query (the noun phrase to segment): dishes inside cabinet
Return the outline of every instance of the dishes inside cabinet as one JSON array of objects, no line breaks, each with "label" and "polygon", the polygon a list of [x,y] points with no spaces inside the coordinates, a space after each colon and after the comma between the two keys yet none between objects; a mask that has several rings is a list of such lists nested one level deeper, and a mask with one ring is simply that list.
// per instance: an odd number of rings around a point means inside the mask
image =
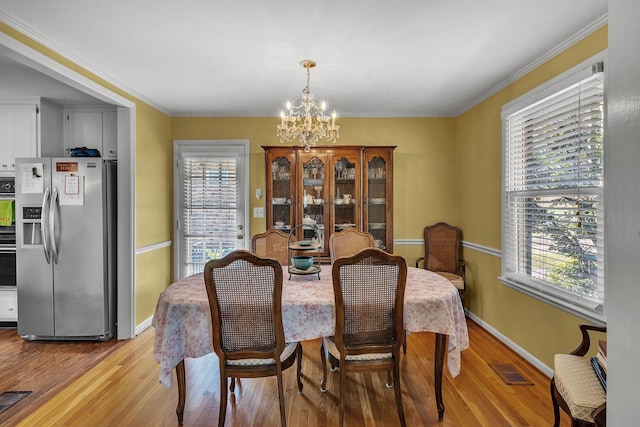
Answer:
[{"label": "dishes inside cabinet", "polygon": [[369,201],[370,204],[385,204],[386,200],[385,198],[370,198]]},{"label": "dishes inside cabinet", "polygon": [[381,229],[385,228],[385,223],[369,223],[369,229]]}]

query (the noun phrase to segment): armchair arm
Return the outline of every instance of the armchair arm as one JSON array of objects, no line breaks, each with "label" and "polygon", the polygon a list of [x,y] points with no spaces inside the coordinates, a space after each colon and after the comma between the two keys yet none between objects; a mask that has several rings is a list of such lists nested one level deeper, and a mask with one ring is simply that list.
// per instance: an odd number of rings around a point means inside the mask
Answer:
[{"label": "armchair arm", "polygon": [[425,260],[425,257],[421,257],[417,259],[416,258],[415,267],[418,268],[419,268],[419,264],[420,262]]},{"label": "armchair arm", "polygon": [[459,274],[466,282],[466,264],[464,260],[462,259],[460,259],[459,264]]},{"label": "armchair arm", "polygon": [[581,324],[579,325],[582,335],[582,341],[580,345],[574,350],[569,354],[580,356],[584,356],[588,351],[591,345],[589,331],[603,332],[606,333],[606,326],[601,326],[586,324]]}]

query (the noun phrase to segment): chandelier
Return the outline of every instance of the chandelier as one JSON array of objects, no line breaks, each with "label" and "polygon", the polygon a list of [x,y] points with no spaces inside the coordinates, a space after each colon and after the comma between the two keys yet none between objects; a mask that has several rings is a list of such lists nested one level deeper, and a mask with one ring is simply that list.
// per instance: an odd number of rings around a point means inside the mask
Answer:
[{"label": "chandelier", "polygon": [[326,106],[323,101],[320,106],[316,103],[314,95],[310,91],[309,87],[310,75],[310,69],[316,66],[316,62],[311,60],[301,60],[300,65],[306,69],[307,75],[306,85],[302,92],[302,98],[293,106],[288,100],[286,106],[286,112],[281,110],[281,121],[277,128],[277,134],[281,143],[294,141],[299,138],[300,146],[305,146],[304,151],[309,152],[312,146],[316,146],[317,142],[321,139],[334,143],[339,137],[339,127],[335,123],[336,114],[334,110],[330,118],[325,113]]}]

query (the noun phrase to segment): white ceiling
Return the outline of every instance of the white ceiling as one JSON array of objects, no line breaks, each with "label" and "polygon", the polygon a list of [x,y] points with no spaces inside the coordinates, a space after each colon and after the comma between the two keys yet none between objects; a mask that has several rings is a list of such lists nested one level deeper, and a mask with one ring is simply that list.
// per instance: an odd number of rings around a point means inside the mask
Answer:
[{"label": "white ceiling", "polygon": [[[309,57],[319,63],[311,72],[310,90],[341,116],[456,116],[569,39],[606,22],[607,0],[403,0],[398,2],[363,0],[269,0],[0,0],[0,19],[170,115],[225,116],[277,116],[287,99],[298,99],[307,77],[298,62]],[[30,76],[0,53],[0,96],[15,96],[15,92],[30,90],[23,81],[38,78],[34,70]],[[80,104],[92,101],[73,91],[57,95],[61,101],[67,95]]]}]

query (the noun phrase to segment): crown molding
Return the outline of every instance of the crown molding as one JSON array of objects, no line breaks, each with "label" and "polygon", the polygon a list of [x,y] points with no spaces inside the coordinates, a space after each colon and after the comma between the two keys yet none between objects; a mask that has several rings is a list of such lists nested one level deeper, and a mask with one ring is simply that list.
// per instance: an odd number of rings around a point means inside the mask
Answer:
[{"label": "crown molding", "polygon": [[477,98],[469,104],[461,109],[455,116],[458,116],[471,109],[508,86],[559,54],[563,51],[572,46],[597,30],[608,24],[608,14],[605,14],[568,38],[511,76]]}]

